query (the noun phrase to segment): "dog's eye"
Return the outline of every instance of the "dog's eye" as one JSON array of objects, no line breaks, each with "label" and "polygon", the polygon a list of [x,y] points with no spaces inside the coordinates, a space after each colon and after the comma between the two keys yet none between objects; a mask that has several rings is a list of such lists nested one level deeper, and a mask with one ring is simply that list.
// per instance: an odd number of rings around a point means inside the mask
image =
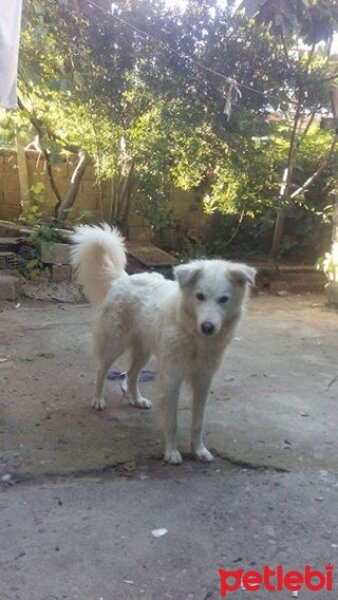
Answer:
[{"label": "dog's eye", "polygon": [[196,299],[200,301],[204,301],[205,299],[205,297],[203,293],[196,293]]},{"label": "dog's eye", "polygon": [[224,304],[228,302],[229,297],[226,295],[223,296],[218,299],[218,301],[220,304]]}]

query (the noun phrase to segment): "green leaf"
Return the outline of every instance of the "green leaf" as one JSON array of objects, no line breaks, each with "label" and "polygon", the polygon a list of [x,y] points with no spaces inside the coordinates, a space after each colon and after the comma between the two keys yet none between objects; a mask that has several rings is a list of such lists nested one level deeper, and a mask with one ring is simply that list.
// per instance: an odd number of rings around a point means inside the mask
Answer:
[{"label": "green leaf", "polygon": [[83,76],[82,76],[80,72],[75,72],[74,75],[74,79],[77,85],[81,87],[83,87],[85,84],[85,80]]}]

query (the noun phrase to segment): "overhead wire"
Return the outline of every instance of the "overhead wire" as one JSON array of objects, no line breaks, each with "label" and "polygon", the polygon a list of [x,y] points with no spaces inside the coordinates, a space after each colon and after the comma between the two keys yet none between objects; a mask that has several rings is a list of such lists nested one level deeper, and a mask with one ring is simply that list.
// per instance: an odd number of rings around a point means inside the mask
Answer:
[{"label": "overhead wire", "polygon": [[[246,85],[237,81],[234,77],[230,77],[219,71],[205,65],[199,61],[189,56],[183,54],[178,51],[170,44],[141,29],[120,16],[108,11],[92,0],[86,0],[87,5],[91,6],[113,19],[121,23],[132,30],[137,33],[142,37],[150,40],[156,44],[160,45],[163,49],[168,50],[173,54],[184,60],[188,61],[200,69],[212,74],[223,80],[231,86],[232,82],[236,81],[237,87],[262,95],[266,98],[270,98],[280,103],[284,102],[285,98],[281,98],[269,92],[259,90],[252,86]],[[295,100],[289,99],[290,103],[295,103]]]}]

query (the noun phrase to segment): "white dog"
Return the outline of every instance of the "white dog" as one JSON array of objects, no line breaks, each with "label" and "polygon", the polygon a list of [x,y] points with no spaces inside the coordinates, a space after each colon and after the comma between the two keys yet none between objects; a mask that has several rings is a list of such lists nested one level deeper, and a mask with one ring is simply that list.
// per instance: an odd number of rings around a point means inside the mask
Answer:
[{"label": "white dog", "polygon": [[92,303],[99,305],[94,334],[94,345],[99,364],[97,372],[96,391],[92,406],[99,410],[104,409],[103,386],[108,371],[114,361],[128,349],[132,358],[127,374],[131,403],[138,408],[151,408],[151,402],[142,396],[138,388],[138,375],[152,354],[157,357],[158,363],[159,390],[165,440],[165,461],[172,464],[178,464],[183,460],[177,448],[177,408],[180,385],[184,379],[190,382],[193,394],[192,417],[192,451],[198,459],[209,462],[214,458],[204,445],[203,436],[204,410],[212,378],[220,363],[223,352],[230,341],[241,315],[249,283],[254,284],[255,270],[249,266],[220,260],[197,260],[174,268],[176,281],[167,280],[161,274],[145,273],[128,276],[125,271],[126,257],[123,237],[116,229],[103,225],[78,227],[73,235],[72,264],[76,268],[78,281],[83,285],[85,294]]}]

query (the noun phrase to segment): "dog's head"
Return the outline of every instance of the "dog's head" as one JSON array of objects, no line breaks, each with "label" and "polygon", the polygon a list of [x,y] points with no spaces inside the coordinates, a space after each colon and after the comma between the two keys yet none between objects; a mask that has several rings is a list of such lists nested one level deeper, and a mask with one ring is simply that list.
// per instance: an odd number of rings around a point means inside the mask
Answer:
[{"label": "dog's head", "polygon": [[240,314],[249,284],[254,284],[256,271],[251,267],[244,264],[218,260],[197,260],[190,263],[177,266],[174,270],[176,278],[181,289],[182,295],[183,308],[189,317],[194,319],[197,332],[204,336],[213,336],[218,334],[222,329],[224,322],[237,318]]}]

